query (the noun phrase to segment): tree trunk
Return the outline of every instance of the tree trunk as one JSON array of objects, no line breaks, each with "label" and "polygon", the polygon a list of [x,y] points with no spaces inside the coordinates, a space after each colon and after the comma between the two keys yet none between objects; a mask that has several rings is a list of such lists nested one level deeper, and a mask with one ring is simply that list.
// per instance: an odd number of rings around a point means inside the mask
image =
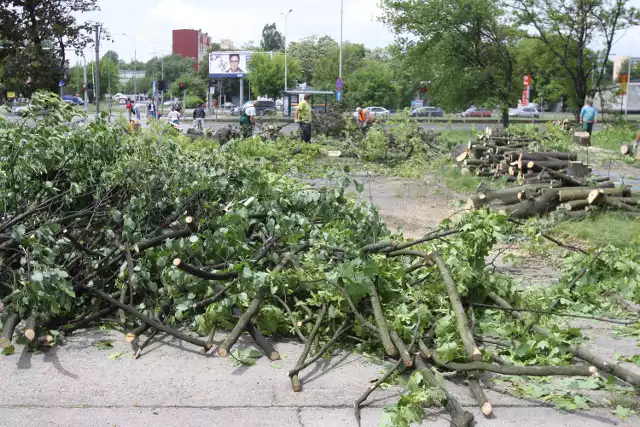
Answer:
[{"label": "tree trunk", "polygon": [[[597,189],[592,187],[585,187],[583,188],[562,188],[557,191],[559,198],[560,202],[567,202],[575,200],[586,200],[592,190]],[[619,188],[607,189],[602,189],[603,193],[607,196],[620,197],[629,197],[631,194],[631,190],[628,188],[617,187]],[[551,190],[552,192],[556,191]]]},{"label": "tree trunk", "polygon": [[503,208],[502,212],[508,215],[512,218],[516,218],[523,219],[546,213],[555,209],[558,205],[558,194],[552,191],[548,191],[542,195],[532,200],[527,200],[523,202]]}]

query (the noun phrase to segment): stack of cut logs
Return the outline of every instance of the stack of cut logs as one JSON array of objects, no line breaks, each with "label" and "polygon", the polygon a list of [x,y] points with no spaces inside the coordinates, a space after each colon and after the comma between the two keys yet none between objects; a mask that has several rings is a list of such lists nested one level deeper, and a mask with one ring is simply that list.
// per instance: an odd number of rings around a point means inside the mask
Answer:
[{"label": "stack of cut logs", "polygon": [[467,202],[467,209],[473,210],[486,205],[494,207],[514,218],[526,218],[562,209],[570,216],[577,218],[583,217],[590,210],[608,208],[624,212],[631,216],[640,216],[640,193],[633,194],[630,188],[618,187],[606,177],[596,178],[586,178],[592,171],[584,164],[577,161],[575,153],[551,152],[528,152],[527,148],[532,139],[525,138],[513,138],[505,137],[486,137],[468,145],[466,150],[456,156],[456,160],[463,168],[463,173],[475,172],[477,176],[494,177],[506,176],[508,181],[517,182],[522,185],[505,189],[493,190],[482,184],[476,195],[469,198]]}]

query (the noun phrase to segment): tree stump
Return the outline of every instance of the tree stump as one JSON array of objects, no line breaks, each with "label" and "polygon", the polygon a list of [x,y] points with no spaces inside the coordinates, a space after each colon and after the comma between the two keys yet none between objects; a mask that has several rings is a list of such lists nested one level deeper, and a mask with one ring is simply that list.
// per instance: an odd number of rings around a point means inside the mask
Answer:
[{"label": "tree stump", "polygon": [[574,132],[573,141],[577,144],[583,146],[590,146],[590,137],[589,133],[585,132],[583,132],[577,131],[579,132]]}]

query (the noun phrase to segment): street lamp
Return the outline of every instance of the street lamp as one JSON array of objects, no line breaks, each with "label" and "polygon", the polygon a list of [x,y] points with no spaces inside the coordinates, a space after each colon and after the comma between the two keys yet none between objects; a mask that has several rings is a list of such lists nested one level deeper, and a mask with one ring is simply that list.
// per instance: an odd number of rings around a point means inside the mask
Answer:
[{"label": "street lamp", "polygon": [[136,71],[137,63],[137,46],[135,38],[133,36],[123,33],[115,34],[117,35],[121,35],[129,38],[133,41],[134,45],[134,70],[133,81],[134,99],[138,98],[137,97],[137,88],[136,83],[137,69]]},{"label": "street lamp", "polygon": [[286,93],[288,87],[287,82],[287,20],[288,16],[293,10],[294,9],[290,9],[287,13],[282,13],[280,14],[285,16],[285,25],[284,46],[284,62],[285,68],[284,85],[285,91]]},{"label": "street lamp", "polygon": [[339,58],[339,78],[342,79],[342,70],[343,42],[343,0],[341,0],[340,15],[340,37]]}]

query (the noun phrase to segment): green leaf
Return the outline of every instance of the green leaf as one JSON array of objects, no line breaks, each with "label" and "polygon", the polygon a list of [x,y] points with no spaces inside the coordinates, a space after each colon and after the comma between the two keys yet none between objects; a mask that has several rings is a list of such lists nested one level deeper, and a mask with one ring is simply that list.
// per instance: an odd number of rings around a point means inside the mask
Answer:
[{"label": "green leaf", "polygon": [[620,405],[617,405],[615,409],[611,411],[613,414],[619,418],[625,420],[629,418],[631,416],[638,413],[638,412]]},{"label": "green leaf", "polygon": [[123,352],[118,352],[110,355],[107,357],[111,360],[116,360],[120,358],[123,354],[126,354]]},{"label": "green leaf", "polygon": [[15,353],[15,348],[13,345],[9,345],[9,346],[4,348],[1,353],[3,355],[7,356],[11,355]]},{"label": "green leaf", "polygon": [[104,339],[102,340],[96,341],[92,343],[92,347],[93,346],[100,350],[105,350],[113,348],[113,344],[111,340]]},{"label": "green leaf", "polygon": [[364,190],[364,184],[357,181],[354,181],[356,190],[358,193],[362,193]]}]

